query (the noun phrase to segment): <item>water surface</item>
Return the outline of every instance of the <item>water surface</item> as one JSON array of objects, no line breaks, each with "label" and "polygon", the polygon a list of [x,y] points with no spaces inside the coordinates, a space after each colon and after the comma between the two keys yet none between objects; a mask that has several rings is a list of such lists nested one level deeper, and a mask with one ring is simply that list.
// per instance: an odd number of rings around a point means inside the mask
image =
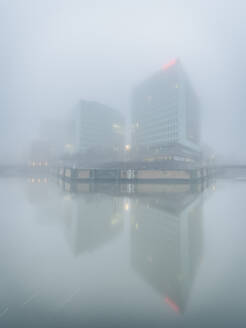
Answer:
[{"label": "water surface", "polygon": [[0,327],[187,327],[227,327],[244,326],[246,322],[246,296],[244,282],[246,275],[245,246],[246,210],[246,186],[245,182],[223,181],[214,183],[201,193],[201,188],[187,185],[93,185],[83,184],[74,186],[69,184],[44,178],[35,178],[26,179],[1,179],[0,184],[1,207],[0,236],[1,278],[0,283]]}]

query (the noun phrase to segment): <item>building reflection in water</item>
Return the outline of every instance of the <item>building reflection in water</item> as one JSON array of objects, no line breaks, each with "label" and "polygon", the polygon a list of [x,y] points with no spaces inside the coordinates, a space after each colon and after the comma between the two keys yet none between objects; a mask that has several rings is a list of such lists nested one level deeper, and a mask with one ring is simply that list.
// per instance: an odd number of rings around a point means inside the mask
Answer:
[{"label": "building reflection in water", "polygon": [[84,193],[68,198],[66,203],[66,207],[64,210],[64,220],[66,228],[66,237],[70,246],[76,256],[86,251],[92,251],[101,247],[116,237],[123,229],[123,210],[122,212],[123,202],[121,198],[113,197],[104,194]]},{"label": "building reflection in water", "polygon": [[202,195],[193,191],[194,186],[184,185],[162,185],[151,187],[152,185],[140,186],[140,192],[136,192],[136,198],[131,201],[131,265],[136,272],[163,297],[163,299],[174,311],[184,313],[200,261],[202,253]]},{"label": "building reflection in water", "polygon": [[[121,184],[93,184],[83,183],[73,184],[59,180],[59,186],[60,194],[55,203],[56,213],[54,209],[54,197],[45,197],[46,186],[41,187],[38,181],[40,191],[43,197],[38,196],[35,184],[30,180],[29,190],[33,203],[35,198],[46,211],[50,211],[64,227],[66,240],[75,256],[98,249],[118,236],[122,232],[126,213],[130,219],[130,241],[130,263],[135,272],[140,276],[160,294],[164,301],[175,311],[181,313],[185,311],[202,255],[203,236],[202,223],[202,200],[204,196],[201,192],[206,186],[182,184],[139,184],[133,185]],[[46,199],[45,206],[42,198]]]},{"label": "building reflection in water", "polygon": [[[106,230],[115,222],[122,222],[122,210],[129,212],[130,220],[130,255],[131,265],[136,272],[162,296],[164,301],[176,312],[183,313],[187,305],[190,292],[198,269],[202,254],[202,202],[203,196],[202,191],[208,186],[196,184],[139,184],[133,185],[121,184],[89,184],[81,183],[72,185],[64,181],[63,189],[67,191],[84,194],[83,203],[78,203],[77,208],[80,214],[74,217],[74,227],[70,228],[72,240],[79,245],[73,245],[79,252],[83,249],[97,247],[107,235],[110,240],[110,230]],[[88,224],[83,222],[87,212],[87,206],[89,206],[90,219]],[[90,198],[97,202],[97,209],[90,205]],[[100,206],[101,191],[105,192],[105,198]],[[122,202],[125,195],[130,200]],[[111,206],[107,202],[113,202]],[[98,201],[95,195],[99,196]],[[101,216],[100,221],[97,215]],[[75,237],[76,235],[85,237]]]},{"label": "building reflection in water", "polygon": [[42,178],[36,177],[28,179],[28,187],[27,189],[29,202],[36,207],[36,218],[40,224],[54,224],[62,226],[64,230],[65,237],[74,255],[78,255],[84,252],[96,250],[119,235],[123,231],[124,215],[124,199],[100,192],[95,192],[90,184],[79,184],[74,190],[74,184],[58,180],[58,185],[53,181],[49,184],[47,178]]}]

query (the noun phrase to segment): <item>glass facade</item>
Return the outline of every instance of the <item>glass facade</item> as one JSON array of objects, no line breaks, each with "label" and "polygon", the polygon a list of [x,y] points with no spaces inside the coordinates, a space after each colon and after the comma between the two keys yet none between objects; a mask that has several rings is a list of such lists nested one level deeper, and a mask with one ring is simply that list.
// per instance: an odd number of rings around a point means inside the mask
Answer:
[{"label": "glass facade", "polygon": [[199,105],[195,94],[183,70],[179,61],[173,60],[169,65],[165,65],[163,69],[137,87],[134,91],[132,99],[132,109],[131,113],[132,125],[132,141],[134,148],[157,148],[166,147],[172,145],[177,145],[189,148],[195,151],[199,151],[200,133],[200,124]]}]

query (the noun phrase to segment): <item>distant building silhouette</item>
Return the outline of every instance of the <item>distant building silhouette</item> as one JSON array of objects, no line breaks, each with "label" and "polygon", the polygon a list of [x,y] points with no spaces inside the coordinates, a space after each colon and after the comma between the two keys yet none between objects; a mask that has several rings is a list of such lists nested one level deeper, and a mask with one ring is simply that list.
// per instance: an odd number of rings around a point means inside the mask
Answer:
[{"label": "distant building silhouette", "polygon": [[67,153],[72,154],[74,150],[74,138],[74,129],[72,120],[64,119],[51,119],[47,120],[42,120],[40,124],[39,134],[39,138],[33,140],[30,146],[29,159],[29,165],[37,167],[42,166],[49,165],[54,163]]},{"label": "distant building silhouette", "polygon": [[49,142],[43,140],[37,139],[32,141],[30,149],[29,160],[29,166],[38,168],[43,167],[47,167],[50,161],[54,158],[52,150]]},{"label": "distant building silhouette", "polygon": [[133,92],[131,116],[132,124],[132,143],[135,150],[134,153],[138,159],[157,160],[155,159],[166,160],[172,159],[189,161],[199,158],[200,154],[200,112],[198,99],[185,73],[182,68],[180,61],[175,59],[166,65],[164,65],[162,69],[139,85]]}]

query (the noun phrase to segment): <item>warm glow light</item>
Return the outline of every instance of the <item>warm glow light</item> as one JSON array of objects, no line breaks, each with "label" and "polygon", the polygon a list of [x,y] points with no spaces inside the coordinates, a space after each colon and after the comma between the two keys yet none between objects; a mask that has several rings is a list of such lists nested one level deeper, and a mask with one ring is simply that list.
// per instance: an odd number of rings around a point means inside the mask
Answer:
[{"label": "warm glow light", "polygon": [[128,151],[131,149],[131,145],[130,144],[126,144],[128,145],[125,145],[125,150]]},{"label": "warm glow light", "polygon": [[125,203],[124,208],[125,211],[128,211],[129,209],[129,204],[127,203]]},{"label": "warm glow light", "polygon": [[178,313],[179,311],[180,313],[180,309],[178,305],[168,297],[165,297],[165,301],[174,311]]},{"label": "warm glow light", "polygon": [[172,66],[176,64],[177,61],[178,60],[174,59],[172,60],[168,63],[163,66],[162,69],[165,70],[166,70]]}]

